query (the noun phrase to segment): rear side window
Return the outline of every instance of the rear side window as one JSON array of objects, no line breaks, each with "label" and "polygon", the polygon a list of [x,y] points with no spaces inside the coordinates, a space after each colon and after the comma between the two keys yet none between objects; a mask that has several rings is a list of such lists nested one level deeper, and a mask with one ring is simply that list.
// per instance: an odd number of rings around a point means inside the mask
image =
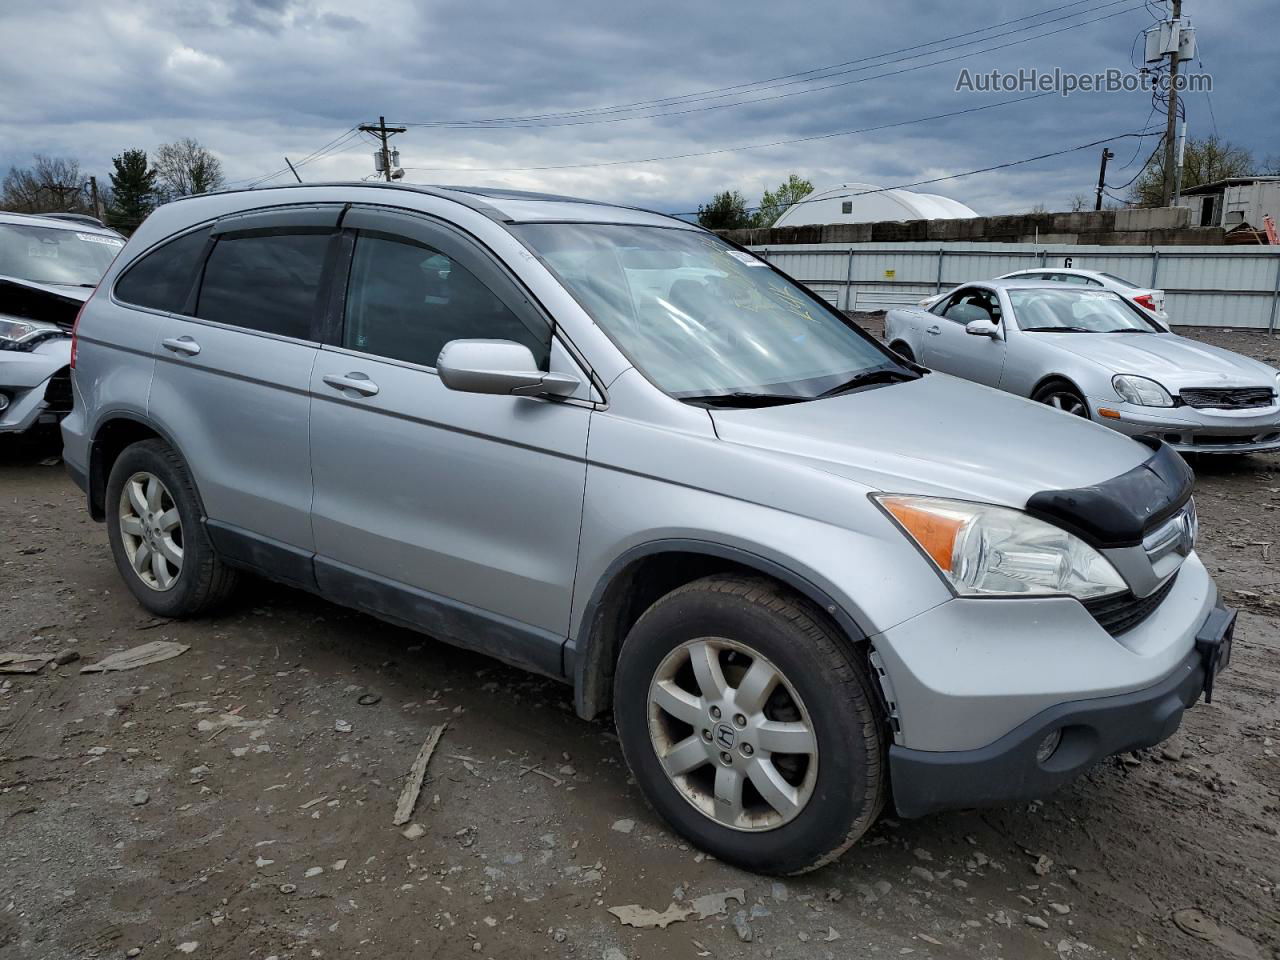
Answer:
[{"label": "rear side window", "polygon": [[454,339],[476,338],[510,340],[528,346],[541,369],[548,369],[550,327],[538,321],[536,331],[524,323],[497,295],[462,265],[434,249],[412,242],[361,235],[356,244],[348,288],[343,345],[350,349],[432,367],[445,344]]},{"label": "rear side window", "polygon": [[179,314],[184,307],[209,235],[209,228],[204,228],[184,235],[166,243],[145,255],[127,270],[115,287],[116,297],[125,303]]},{"label": "rear side window", "polygon": [[195,313],[201,319],[299,339],[313,339],[312,323],[317,311],[326,254],[332,235],[327,232],[311,233],[225,236],[218,239],[206,263]]}]

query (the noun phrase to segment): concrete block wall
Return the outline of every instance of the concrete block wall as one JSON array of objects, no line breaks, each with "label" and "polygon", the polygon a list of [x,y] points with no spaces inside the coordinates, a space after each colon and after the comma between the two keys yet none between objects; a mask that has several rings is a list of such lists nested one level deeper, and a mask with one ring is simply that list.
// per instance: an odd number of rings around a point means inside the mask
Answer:
[{"label": "concrete block wall", "polygon": [[862,224],[835,224],[720,231],[726,237],[747,246],[779,246],[799,244],[889,242],[954,242],[959,241],[1057,244],[1089,244],[1115,246],[1220,245],[1225,241],[1222,228],[1191,227],[1189,208],[1171,208],[1110,210],[1067,213],[1038,213],[941,220],[886,221]]}]

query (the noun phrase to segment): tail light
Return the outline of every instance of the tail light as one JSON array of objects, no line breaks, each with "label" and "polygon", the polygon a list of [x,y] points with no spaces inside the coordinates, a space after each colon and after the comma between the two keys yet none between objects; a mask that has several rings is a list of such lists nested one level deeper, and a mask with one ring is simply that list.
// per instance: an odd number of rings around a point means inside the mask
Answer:
[{"label": "tail light", "polygon": [[78,330],[80,321],[86,309],[97,291],[96,287],[87,300],[83,303],[77,314],[73,324],[72,335],[72,340],[70,354],[70,369],[75,370],[78,348]]},{"label": "tail light", "polygon": [[1148,293],[1137,296],[1134,299],[1137,304],[1147,310],[1154,313],[1158,312],[1153,295]]}]

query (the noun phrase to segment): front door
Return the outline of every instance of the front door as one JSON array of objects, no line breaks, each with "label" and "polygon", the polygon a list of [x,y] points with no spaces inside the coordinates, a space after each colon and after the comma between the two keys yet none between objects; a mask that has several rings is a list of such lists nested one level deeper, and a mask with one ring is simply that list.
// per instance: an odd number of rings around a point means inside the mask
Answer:
[{"label": "front door", "polygon": [[[940,317],[930,326],[925,345],[926,355],[921,361],[926,365],[962,378],[994,387],[999,387],[1005,361],[1006,345],[1004,323],[997,296],[994,292],[979,288],[965,288],[952,295],[940,312]],[[989,320],[1000,329],[997,337],[974,336],[966,332],[966,325],[976,319]]]},{"label": "front door", "polygon": [[582,375],[553,343],[550,325],[486,251],[443,224],[422,216],[354,208],[344,220],[344,241],[349,249],[349,272],[340,324],[318,356],[311,382],[311,433],[317,578],[323,590],[357,606],[548,674],[560,673],[561,648],[567,635],[585,484],[585,455],[590,406],[576,402],[460,393],[445,388],[433,367],[446,342],[466,337],[511,340],[528,345],[543,367]]}]

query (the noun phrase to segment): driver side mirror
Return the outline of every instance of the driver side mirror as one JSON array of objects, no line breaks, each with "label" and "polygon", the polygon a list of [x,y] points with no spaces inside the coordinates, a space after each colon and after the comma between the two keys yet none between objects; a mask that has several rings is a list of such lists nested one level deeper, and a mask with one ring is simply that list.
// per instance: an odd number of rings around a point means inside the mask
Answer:
[{"label": "driver side mirror", "polygon": [[999,338],[999,327],[989,319],[976,319],[965,325],[965,331],[968,335],[987,337],[993,339]]},{"label": "driver side mirror", "polygon": [[577,377],[567,374],[546,372],[539,369],[530,348],[512,341],[480,339],[461,339],[448,342],[441,351],[436,363],[437,374],[448,389],[473,393],[516,396],[566,396],[572,394],[582,383]]}]

